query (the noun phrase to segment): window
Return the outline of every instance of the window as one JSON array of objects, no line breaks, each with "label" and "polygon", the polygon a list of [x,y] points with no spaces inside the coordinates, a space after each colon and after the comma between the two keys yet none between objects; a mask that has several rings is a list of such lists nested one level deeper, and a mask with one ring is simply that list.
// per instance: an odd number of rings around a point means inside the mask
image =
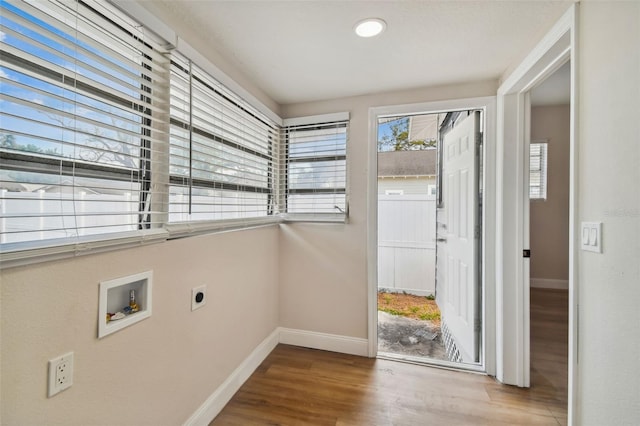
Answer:
[{"label": "window", "polygon": [[167,44],[109,3],[99,0],[53,1],[31,2],[5,1],[0,3],[2,19],[2,62],[0,66],[0,237],[2,266],[27,263],[32,259],[59,257],[80,251],[135,244],[219,228],[240,227],[303,215],[314,220],[345,219],[348,208],[346,193],[346,153],[348,113],[289,120],[283,128],[281,120],[264,108],[259,111],[206,72],[214,68],[184,41],[171,40],[192,57],[170,50]]},{"label": "window", "polygon": [[530,199],[537,199],[546,200],[547,196],[547,142],[532,142],[530,145],[530,164],[529,193]]},{"label": "window", "polygon": [[166,108],[159,88],[167,62],[154,43],[136,23],[101,2],[20,2],[17,7],[14,2],[2,1],[2,36],[0,150],[0,239],[4,250],[15,245],[19,247],[76,242],[98,235],[128,233],[140,234],[162,225],[151,206],[151,173],[156,156],[151,148],[162,135],[157,131],[156,116]]},{"label": "window", "polygon": [[169,208],[169,222],[202,221],[264,217],[273,214],[273,182],[274,178],[272,154],[279,137],[279,127],[228,90],[188,59],[178,54],[173,54],[171,65],[170,187]]},{"label": "window", "polygon": [[281,208],[284,216],[291,219],[308,217],[343,220],[348,215],[348,206],[346,194],[346,149],[348,137],[348,114],[338,114],[339,120],[327,122],[317,122],[313,119],[298,119],[286,122],[283,132],[284,151],[281,174],[284,178],[282,182],[283,199]]}]

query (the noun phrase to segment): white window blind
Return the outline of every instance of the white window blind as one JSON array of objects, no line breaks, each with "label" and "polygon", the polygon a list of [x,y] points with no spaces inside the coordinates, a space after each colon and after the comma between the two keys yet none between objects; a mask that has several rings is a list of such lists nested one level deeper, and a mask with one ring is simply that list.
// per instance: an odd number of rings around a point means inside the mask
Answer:
[{"label": "white window blind", "polygon": [[545,142],[532,142],[530,145],[530,155],[529,159],[530,163],[529,193],[530,199],[539,199],[546,200],[547,196],[547,148],[548,144]]},{"label": "white window blind", "polygon": [[346,173],[347,113],[287,120],[284,129],[276,116],[253,107],[206,72],[216,72],[201,55],[179,39],[178,43],[203,69],[178,52],[167,53],[166,42],[117,9],[111,3],[98,0],[49,0],[35,1],[3,0],[0,4],[0,266],[28,263],[30,259],[49,259],[154,240],[214,229],[250,226],[283,219],[342,220],[347,216]]},{"label": "white window blind", "polygon": [[3,251],[92,240],[99,235],[102,239],[116,236],[153,235],[153,229],[161,226],[161,215],[152,208],[151,183],[162,174],[162,165],[155,167],[166,138],[157,119],[167,112],[166,94],[168,62],[153,39],[138,25],[106,3],[98,1],[51,1],[25,2],[14,0],[3,0],[0,6],[1,32],[0,96],[2,100],[0,127],[0,239]]},{"label": "white window blind", "polygon": [[303,118],[285,122],[283,130],[283,147],[280,164],[281,184],[280,197],[281,211],[286,219],[317,220],[327,219],[344,220],[348,214],[348,203],[346,193],[346,153],[348,137],[348,113],[334,115],[341,118],[330,121],[324,121],[322,116],[313,118]]},{"label": "white window blind", "polygon": [[266,217],[273,214],[273,150],[277,148],[279,132],[278,126],[227,89],[188,59],[180,54],[173,54],[171,68],[170,193],[169,222],[182,222],[231,220]]}]

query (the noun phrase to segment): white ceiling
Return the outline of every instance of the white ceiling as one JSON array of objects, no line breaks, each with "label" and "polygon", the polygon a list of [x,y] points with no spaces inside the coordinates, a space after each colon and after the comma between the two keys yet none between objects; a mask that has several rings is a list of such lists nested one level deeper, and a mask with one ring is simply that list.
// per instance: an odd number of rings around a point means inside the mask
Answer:
[{"label": "white ceiling", "polygon": [[[287,104],[398,90],[484,80],[497,79],[516,61],[520,61],[570,5],[572,0],[497,1],[491,0],[450,1],[443,0],[424,1],[278,1],[154,0],[175,11],[177,2],[181,3],[180,18],[188,20],[221,55],[279,104]],[[356,37],[352,28],[357,21],[369,17],[377,17],[387,21],[387,30],[380,36],[367,39]]]},{"label": "white ceiling", "polygon": [[570,62],[567,62],[539,85],[531,90],[530,94],[531,106],[537,106],[561,105],[570,103]]}]

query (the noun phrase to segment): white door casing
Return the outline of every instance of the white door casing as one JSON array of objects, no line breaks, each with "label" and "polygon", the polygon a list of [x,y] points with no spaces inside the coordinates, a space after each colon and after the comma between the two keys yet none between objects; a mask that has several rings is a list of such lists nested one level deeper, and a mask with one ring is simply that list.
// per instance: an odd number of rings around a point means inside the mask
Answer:
[{"label": "white door casing", "polygon": [[505,76],[497,92],[496,189],[496,248],[495,252],[496,302],[496,378],[504,383],[528,387],[530,378],[529,335],[529,303],[526,278],[528,274],[528,260],[522,257],[522,251],[528,243],[524,230],[529,227],[525,209],[528,190],[524,184],[525,179],[527,119],[529,112],[527,108],[527,93],[564,64],[567,60],[571,60],[570,145],[569,238],[569,349],[568,424],[576,424],[581,421],[575,417],[577,403],[576,390],[578,381],[578,303],[579,293],[577,263],[579,243],[577,239],[579,222],[577,197],[578,167],[578,101],[577,53],[579,2],[572,5],[527,56],[509,75]]},{"label": "white door casing", "polygon": [[443,150],[443,184],[444,208],[442,212],[445,217],[442,223],[446,224],[446,240],[444,253],[439,253],[439,268],[445,269],[438,284],[438,304],[441,310],[443,323],[445,323],[465,363],[479,363],[479,337],[476,326],[479,293],[478,288],[477,257],[477,192],[478,184],[476,150],[476,138],[479,128],[480,112],[474,112],[459,123],[444,137]]}]

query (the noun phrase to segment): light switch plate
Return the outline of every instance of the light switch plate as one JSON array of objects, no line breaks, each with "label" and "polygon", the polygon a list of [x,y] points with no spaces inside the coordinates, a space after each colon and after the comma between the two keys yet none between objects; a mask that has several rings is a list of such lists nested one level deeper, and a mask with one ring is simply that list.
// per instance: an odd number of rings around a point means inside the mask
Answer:
[{"label": "light switch plate", "polygon": [[582,250],[595,252],[602,253],[602,222],[581,222],[581,233],[580,237],[581,241],[581,246]]}]

